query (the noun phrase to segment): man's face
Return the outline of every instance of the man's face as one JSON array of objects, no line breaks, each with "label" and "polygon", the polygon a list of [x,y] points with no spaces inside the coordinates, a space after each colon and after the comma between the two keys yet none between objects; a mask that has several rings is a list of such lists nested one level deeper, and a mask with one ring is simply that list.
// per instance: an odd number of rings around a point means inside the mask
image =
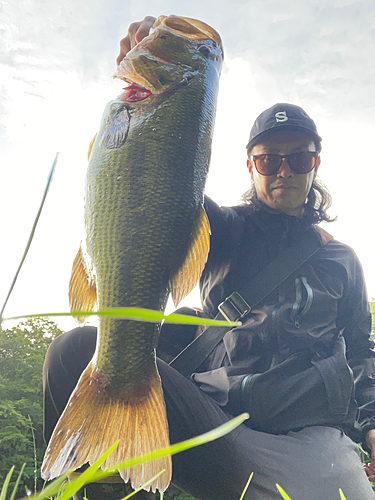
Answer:
[{"label": "man's face", "polygon": [[[265,176],[258,173],[253,162],[248,158],[247,165],[259,199],[268,206],[276,211],[300,217],[303,213],[303,208],[307,197],[309,193],[320,162],[320,158],[317,159],[314,169],[306,174],[297,174],[290,167],[287,159],[284,159],[278,171],[275,175]],[[260,143],[254,146],[249,155],[253,156],[263,154],[273,154],[286,155],[298,152],[316,151],[316,146],[313,140],[308,136],[302,132],[290,131],[285,130],[274,133]]]}]

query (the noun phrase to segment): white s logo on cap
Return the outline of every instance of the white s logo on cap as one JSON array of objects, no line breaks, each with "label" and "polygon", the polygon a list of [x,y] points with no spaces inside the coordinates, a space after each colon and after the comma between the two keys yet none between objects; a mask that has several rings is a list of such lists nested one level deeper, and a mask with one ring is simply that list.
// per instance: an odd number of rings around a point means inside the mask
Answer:
[{"label": "white s logo on cap", "polygon": [[276,122],[284,122],[288,120],[287,113],[286,115],[286,111],[280,111],[282,112],[278,112],[275,114]]}]

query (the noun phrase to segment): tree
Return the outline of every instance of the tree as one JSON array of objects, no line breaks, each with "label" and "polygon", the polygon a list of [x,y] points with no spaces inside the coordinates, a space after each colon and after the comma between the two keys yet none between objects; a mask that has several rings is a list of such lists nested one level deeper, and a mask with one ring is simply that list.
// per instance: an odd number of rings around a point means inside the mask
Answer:
[{"label": "tree", "polygon": [[[36,487],[39,492],[43,486],[43,482],[40,477],[40,469],[46,445],[43,436],[43,406],[42,373],[44,359],[49,345],[61,332],[55,323],[43,318],[38,318],[26,321],[9,330],[0,329],[0,490],[7,474],[14,464],[15,468],[9,490],[11,491],[22,465],[26,464],[17,494],[17,498],[25,497],[25,489],[33,491]],[[122,497],[131,491],[130,485],[96,485],[87,485],[88,496],[91,500],[102,499],[104,495],[111,500]],[[192,497],[171,486],[165,494],[165,499],[194,500]],[[147,500],[159,497],[145,492],[139,492],[136,498]]]},{"label": "tree", "polygon": [[42,383],[42,370],[44,358],[49,345],[54,338],[61,333],[56,324],[46,319],[39,318],[26,321],[11,329],[7,330],[0,328],[0,482],[2,483],[13,464],[18,472],[24,462],[26,463],[19,491],[20,498],[25,495],[25,487],[33,491],[36,483],[39,489],[43,486],[39,471],[45,447],[43,436],[43,406]]}]

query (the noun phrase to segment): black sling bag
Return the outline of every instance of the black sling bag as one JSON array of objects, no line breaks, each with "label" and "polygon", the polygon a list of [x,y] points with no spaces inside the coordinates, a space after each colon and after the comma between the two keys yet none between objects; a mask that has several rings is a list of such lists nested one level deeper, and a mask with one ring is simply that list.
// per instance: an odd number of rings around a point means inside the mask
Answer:
[{"label": "black sling bag", "polygon": [[[321,230],[328,238],[323,243],[319,235],[319,229],[312,228],[307,232],[305,237],[289,247],[274,260],[247,285],[238,292],[234,292],[219,305],[219,313],[215,316],[216,320],[238,321],[248,315],[251,311],[255,307],[293,273],[328,241],[333,237]],[[210,326],[199,336],[195,339],[171,361],[170,365],[186,377],[195,371],[209,355],[232,327]]]}]

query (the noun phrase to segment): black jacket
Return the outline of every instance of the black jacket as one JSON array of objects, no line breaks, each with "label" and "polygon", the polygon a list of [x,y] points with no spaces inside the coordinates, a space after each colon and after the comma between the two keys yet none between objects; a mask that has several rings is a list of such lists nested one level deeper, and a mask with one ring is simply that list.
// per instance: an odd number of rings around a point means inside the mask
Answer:
[{"label": "black jacket", "polygon": [[[309,425],[333,425],[343,427],[354,439],[361,440],[368,429],[375,428],[375,355],[371,338],[371,318],[361,266],[352,250],[340,242],[331,240],[253,310],[241,327],[235,328],[226,334],[223,340],[192,377],[200,387],[231,413],[246,410],[250,411],[250,425],[259,430],[274,432],[286,432]],[[216,316],[218,305],[235,290],[239,290],[287,247],[303,236],[309,228],[305,220],[283,214],[270,213],[266,210],[254,211],[246,206],[220,208],[206,197],[205,206],[211,225],[211,246],[208,260],[200,282],[202,303],[205,314],[210,317]]]}]

